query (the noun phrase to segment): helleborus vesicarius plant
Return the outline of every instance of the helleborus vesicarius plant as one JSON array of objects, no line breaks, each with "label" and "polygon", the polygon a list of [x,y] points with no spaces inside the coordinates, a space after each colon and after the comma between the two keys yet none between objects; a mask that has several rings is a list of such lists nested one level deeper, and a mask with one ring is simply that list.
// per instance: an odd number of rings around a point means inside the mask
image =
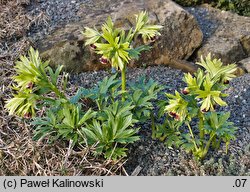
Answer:
[{"label": "helleborus vesicarius plant", "polygon": [[[38,51],[31,48],[27,56],[21,56],[19,61],[16,62],[16,76],[13,77],[14,83],[14,88],[18,93],[13,95],[13,98],[9,99],[5,106],[11,115],[14,114],[29,119],[33,118],[31,123],[35,128],[33,139],[38,140],[44,139],[48,142],[52,142],[59,139],[70,142],[69,148],[77,145],[82,147],[95,146],[95,155],[104,155],[105,158],[112,159],[120,158],[127,155],[125,145],[132,143],[140,138],[136,135],[138,128],[134,130],[134,124],[138,121],[133,114],[133,111],[136,106],[132,104],[134,102],[122,102],[117,99],[122,93],[118,89],[121,85],[120,81],[116,79],[116,75],[111,76],[110,78],[106,77],[93,88],[89,89],[80,88],[76,94],[70,98],[65,93],[67,85],[67,75],[62,72],[62,66],[60,66],[54,71],[48,66],[48,62],[41,61]],[[91,101],[92,106],[88,106],[79,99],[86,99]]]},{"label": "helleborus vesicarius plant", "polygon": [[[159,30],[163,27],[160,25],[153,25],[149,24],[149,20],[147,12],[144,11],[136,15],[136,19],[135,26],[128,31],[115,27],[110,17],[107,20],[102,26],[100,32],[94,28],[85,27],[83,34],[87,40],[86,39],[85,45],[89,45],[94,49],[96,53],[102,55],[100,62],[104,64],[110,63],[112,67],[116,69],[121,71],[122,77],[122,91],[125,92],[126,90],[126,67],[131,59],[138,59],[141,51],[148,50],[151,48],[147,45],[142,45],[137,47],[133,47],[132,45],[136,38],[140,35],[145,43],[149,41],[153,41],[157,38],[155,37],[160,35]],[[123,93],[122,100],[125,101],[125,96]]]},{"label": "helleborus vesicarius plant", "polygon": [[[167,145],[175,145],[184,149],[189,152],[192,152],[197,159],[204,159],[211,147],[218,149],[223,141],[225,143],[227,148],[230,141],[235,138],[236,129],[233,125],[233,123],[227,121],[230,115],[230,113],[217,112],[216,109],[228,104],[222,98],[228,96],[222,92],[228,87],[228,81],[235,77],[234,73],[237,69],[235,64],[223,65],[221,61],[217,59],[212,59],[210,53],[204,60],[201,56],[201,63],[196,63],[203,68],[197,70],[197,72],[193,75],[186,73],[183,79],[186,84],[186,86],[181,92],[175,91],[175,94],[166,94],[168,101],[162,101],[161,108],[161,117],[164,110],[167,114],[164,124],[157,124],[155,129],[157,130],[154,136],[165,141]],[[198,119],[198,125],[191,127],[191,123],[194,119]],[[175,123],[169,123],[171,122],[177,122]]]},{"label": "helleborus vesicarius plant", "polygon": [[16,90],[17,94],[14,94],[13,98],[8,100],[5,106],[9,111],[11,115],[15,114],[19,116],[26,117],[35,117],[35,110],[37,107],[37,101],[41,99],[45,100],[49,100],[54,101],[49,97],[45,94],[52,92],[56,95],[58,99],[67,99],[63,92],[66,88],[67,80],[67,74],[64,74],[61,82],[63,85],[63,90],[58,89],[58,77],[62,70],[62,66],[58,67],[54,73],[52,68],[48,66],[48,61],[44,62],[40,59],[38,51],[36,51],[31,47],[28,53],[28,57],[24,56],[20,56],[20,60],[17,61],[15,66],[16,76],[13,76],[14,86],[13,84],[13,89]]}]

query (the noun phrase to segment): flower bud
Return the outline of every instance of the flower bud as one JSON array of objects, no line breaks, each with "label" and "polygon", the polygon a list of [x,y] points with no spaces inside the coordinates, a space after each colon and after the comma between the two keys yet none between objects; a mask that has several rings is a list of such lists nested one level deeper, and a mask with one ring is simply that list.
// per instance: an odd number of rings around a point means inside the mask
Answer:
[{"label": "flower bud", "polygon": [[98,60],[103,64],[107,64],[108,63],[108,59],[106,57],[102,57]]},{"label": "flower bud", "polygon": [[186,88],[182,90],[182,94],[186,95],[189,94],[189,90]]},{"label": "flower bud", "polygon": [[180,117],[177,113],[173,112],[168,113],[170,114],[170,116],[177,120],[180,120]]},{"label": "flower bud", "polygon": [[24,114],[24,118],[26,119],[30,119],[31,117],[31,113],[28,112]]},{"label": "flower bud", "polygon": [[90,44],[91,49],[95,50],[97,47],[95,44]]},{"label": "flower bud", "polygon": [[177,113],[174,118],[177,120],[180,120],[180,117]]},{"label": "flower bud", "polygon": [[229,80],[225,80],[224,83],[225,84],[229,84]]},{"label": "flower bud", "polygon": [[170,116],[174,117],[176,114],[175,112],[170,112],[170,114],[169,112]]},{"label": "flower bud", "polygon": [[150,41],[153,42],[155,42],[157,38],[156,36],[152,36],[154,37],[150,37]]},{"label": "flower bud", "polygon": [[202,109],[201,112],[204,113],[208,112],[210,110]]},{"label": "flower bud", "polygon": [[28,89],[32,89],[34,84],[32,83],[34,82],[29,82],[26,87]]}]

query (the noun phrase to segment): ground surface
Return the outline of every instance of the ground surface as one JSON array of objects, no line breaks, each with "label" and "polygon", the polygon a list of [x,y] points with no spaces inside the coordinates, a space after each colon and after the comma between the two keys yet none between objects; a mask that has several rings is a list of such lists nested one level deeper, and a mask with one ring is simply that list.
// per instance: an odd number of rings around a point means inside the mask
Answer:
[{"label": "ground surface", "polygon": [[[140,134],[141,140],[130,146],[129,149],[128,158],[122,169],[120,166],[124,163],[118,163],[116,167],[112,163],[87,157],[88,152],[71,152],[70,157],[67,150],[68,144],[59,142],[52,146],[41,142],[37,143],[32,141],[32,129],[28,122],[24,122],[20,119],[15,117],[10,117],[4,109],[4,101],[12,95],[9,86],[11,82],[10,76],[13,74],[13,62],[18,54],[26,51],[25,45],[26,38],[21,38],[4,39],[0,41],[0,61],[1,65],[0,78],[1,82],[0,97],[0,175],[55,175],[114,174],[124,174],[155,175],[233,175],[250,174],[250,83],[250,74],[235,79],[230,83],[231,87],[227,91],[230,95],[227,99],[228,105],[225,109],[231,112],[231,119],[239,129],[237,133],[237,140],[231,143],[227,156],[223,151],[211,152],[204,162],[195,162],[190,155],[177,149],[166,148],[163,143],[151,139],[150,122],[141,126]],[[37,24],[33,23],[27,31],[26,37],[34,41],[42,38],[53,31],[56,27],[63,27],[66,23],[82,19],[77,16],[78,7],[82,3],[87,3],[87,0],[63,0],[59,1],[45,0],[37,0],[24,7],[26,14],[35,17],[43,12],[46,17]],[[145,74],[162,84],[169,86],[165,91],[172,92],[176,89],[179,90],[185,86],[181,81],[183,74],[181,71],[170,69],[166,67],[149,67],[151,68],[129,69],[128,74],[128,79],[133,80],[144,74]],[[78,86],[91,87],[108,74],[107,70],[97,72],[88,72],[70,76],[70,84],[69,92],[75,92]],[[204,8],[188,8],[188,11],[195,15],[200,25],[206,39],[211,35],[219,23],[209,19],[209,12]]]}]

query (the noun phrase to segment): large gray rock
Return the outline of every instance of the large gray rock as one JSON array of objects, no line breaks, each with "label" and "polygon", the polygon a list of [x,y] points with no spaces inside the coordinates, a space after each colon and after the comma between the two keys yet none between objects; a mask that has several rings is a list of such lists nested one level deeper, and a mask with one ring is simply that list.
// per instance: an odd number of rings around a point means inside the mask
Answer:
[{"label": "large gray rock", "polygon": [[247,58],[242,60],[237,63],[248,73],[250,73],[250,57]]},{"label": "large gray rock", "polygon": [[130,66],[140,66],[143,64],[155,65],[153,64],[163,64],[178,68],[184,69],[186,71],[194,71],[195,67],[190,63],[181,61],[187,59],[191,56],[195,49],[201,45],[203,35],[194,17],[179,6],[170,0],[123,0],[119,1],[113,0],[92,0],[94,1],[82,4],[78,14],[82,19],[80,22],[67,24],[64,28],[56,30],[53,34],[38,42],[37,46],[43,57],[50,60],[52,65],[64,65],[67,71],[79,72],[89,70],[96,70],[108,67],[99,63],[98,59],[100,56],[90,51],[89,47],[84,46],[85,41],[80,32],[87,26],[91,27],[95,26],[99,27],[106,19],[110,14],[116,25],[120,27],[131,28],[131,23],[134,22],[134,15],[143,10],[147,10],[149,12],[151,21],[156,24],[160,24],[164,26],[161,32],[163,34],[160,38],[153,46],[151,50],[142,54],[140,60],[138,61],[131,62]]},{"label": "large gray rock", "polygon": [[206,5],[206,9],[208,9],[208,13],[209,17],[208,20],[212,21],[216,21],[217,25],[218,25],[211,35],[206,38],[201,47],[197,52],[197,60],[202,55],[206,56],[209,52],[216,57],[221,59],[223,63],[227,64],[237,62],[249,56],[250,56],[250,18],[241,16],[230,12],[223,11],[207,6]]}]

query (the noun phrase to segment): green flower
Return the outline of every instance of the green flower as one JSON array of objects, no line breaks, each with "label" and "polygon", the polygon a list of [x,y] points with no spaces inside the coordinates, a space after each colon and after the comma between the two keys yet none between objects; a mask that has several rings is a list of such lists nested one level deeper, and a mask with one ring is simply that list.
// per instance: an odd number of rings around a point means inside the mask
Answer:
[{"label": "green flower", "polygon": [[207,74],[203,83],[204,90],[198,90],[194,93],[197,94],[196,99],[203,99],[199,102],[201,103],[201,108],[200,106],[201,111],[205,111],[214,110],[214,105],[217,104],[221,106],[226,106],[227,104],[220,98],[221,94],[222,96],[221,91],[215,90],[213,90],[214,83],[208,75]]},{"label": "green flower", "polygon": [[27,92],[20,92],[16,95],[14,95],[14,97],[12,99],[8,100],[5,106],[5,108],[9,110],[9,114],[11,115],[15,114],[22,117],[34,117],[35,115],[36,102],[38,97],[37,96],[37,95]]},{"label": "green flower", "polygon": [[183,121],[187,116],[188,114],[187,106],[188,108],[188,102],[184,99],[181,96],[179,92],[175,91],[175,95],[170,94],[166,94],[169,99],[169,106],[168,104],[165,108],[165,112],[166,111],[177,120]]}]

